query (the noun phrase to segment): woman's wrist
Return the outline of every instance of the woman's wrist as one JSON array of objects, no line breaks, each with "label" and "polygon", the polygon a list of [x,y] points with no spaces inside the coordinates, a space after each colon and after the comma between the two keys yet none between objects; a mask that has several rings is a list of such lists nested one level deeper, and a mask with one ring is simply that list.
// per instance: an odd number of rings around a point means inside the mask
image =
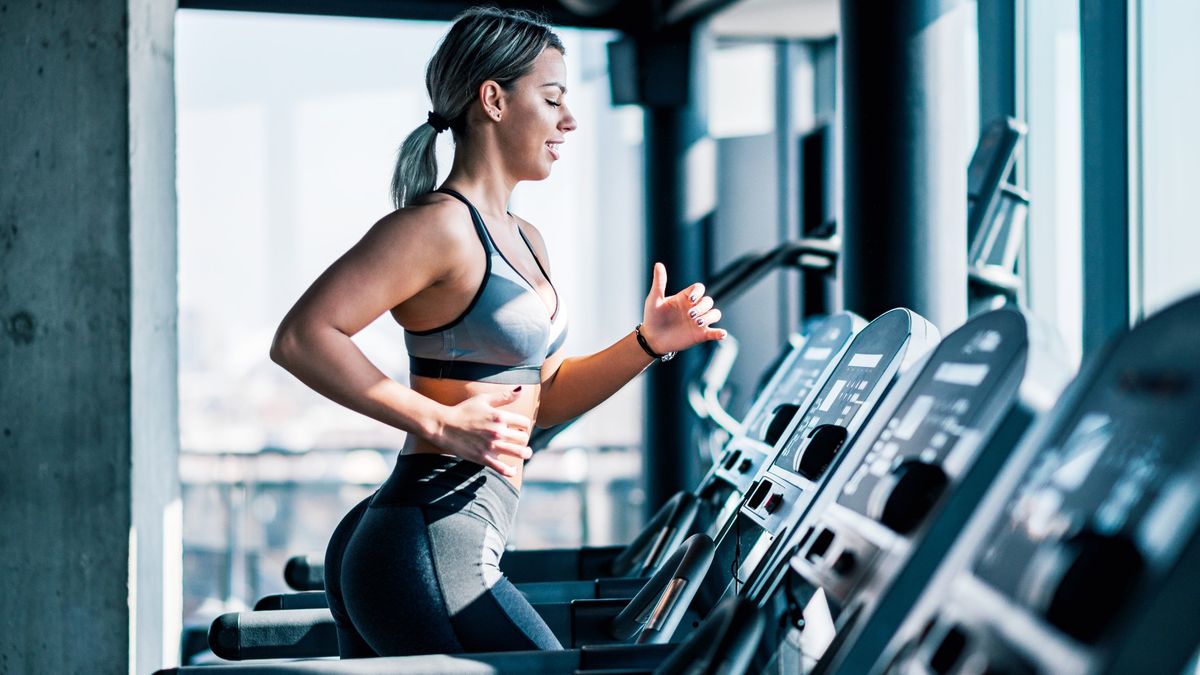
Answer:
[{"label": "woman's wrist", "polygon": [[634,329],[635,338],[640,347],[646,355],[655,360],[664,361],[668,361],[674,357],[677,352],[671,351],[660,351],[651,344],[651,339],[646,334],[644,328],[644,324],[638,324]]},{"label": "woman's wrist", "polygon": [[426,399],[427,404],[422,406],[419,414],[415,416],[413,433],[423,440],[434,445],[440,445],[440,440],[445,434],[447,423],[447,415],[451,408],[430,399]]}]

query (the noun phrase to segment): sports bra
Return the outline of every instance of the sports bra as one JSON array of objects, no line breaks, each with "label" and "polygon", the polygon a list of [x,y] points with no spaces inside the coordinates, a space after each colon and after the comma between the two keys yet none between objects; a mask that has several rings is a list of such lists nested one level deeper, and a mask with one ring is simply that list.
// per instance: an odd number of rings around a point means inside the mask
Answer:
[{"label": "sports bra", "polygon": [[[505,384],[540,384],[543,362],[564,343],[567,324],[557,291],[551,283],[555,298],[555,309],[552,315],[533,285],[522,276],[505,257],[493,240],[476,208],[462,194],[443,187],[438,191],[456,198],[467,206],[479,238],[487,255],[485,275],[475,295],[463,313],[445,325],[426,331],[405,331],[405,343],[410,357],[410,372],[419,376]],[[522,231],[521,236],[546,280],[550,279]]]}]

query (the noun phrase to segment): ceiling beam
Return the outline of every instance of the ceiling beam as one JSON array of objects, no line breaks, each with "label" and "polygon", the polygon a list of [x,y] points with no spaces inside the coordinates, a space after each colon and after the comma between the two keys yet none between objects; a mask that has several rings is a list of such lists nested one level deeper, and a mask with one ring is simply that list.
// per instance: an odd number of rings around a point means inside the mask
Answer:
[{"label": "ceiling beam", "polygon": [[[178,0],[178,6],[183,9],[221,10],[409,20],[450,21],[463,11],[480,4],[479,0],[470,1],[450,0]],[[642,0],[620,0],[610,9],[594,15],[586,16],[573,12],[556,0],[489,0],[488,4],[505,9],[523,9],[541,14],[556,26],[634,31],[648,24],[653,14]]]}]

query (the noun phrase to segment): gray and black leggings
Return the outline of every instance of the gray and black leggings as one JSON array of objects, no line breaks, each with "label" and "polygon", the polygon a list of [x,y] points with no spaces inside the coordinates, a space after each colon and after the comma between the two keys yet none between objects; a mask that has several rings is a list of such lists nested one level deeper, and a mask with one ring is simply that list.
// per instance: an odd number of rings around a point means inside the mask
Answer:
[{"label": "gray and black leggings", "polygon": [[375,495],[356,506],[335,530],[326,554],[325,588],[338,633],[340,654],[344,658],[382,656],[562,648],[553,633],[520,592],[499,570],[499,563],[517,507],[519,493],[506,479],[490,468],[441,454],[400,455],[394,472]]}]

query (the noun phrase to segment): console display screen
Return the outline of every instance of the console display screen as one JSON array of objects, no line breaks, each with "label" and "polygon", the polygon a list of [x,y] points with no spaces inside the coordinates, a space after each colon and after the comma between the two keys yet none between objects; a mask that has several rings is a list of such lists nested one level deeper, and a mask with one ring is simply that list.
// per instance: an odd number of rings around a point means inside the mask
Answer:
[{"label": "console display screen", "polygon": [[939,365],[934,376],[935,381],[968,386],[978,386],[986,377],[989,371],[988,365],[983,363],[959,363],[947,362]]}]

